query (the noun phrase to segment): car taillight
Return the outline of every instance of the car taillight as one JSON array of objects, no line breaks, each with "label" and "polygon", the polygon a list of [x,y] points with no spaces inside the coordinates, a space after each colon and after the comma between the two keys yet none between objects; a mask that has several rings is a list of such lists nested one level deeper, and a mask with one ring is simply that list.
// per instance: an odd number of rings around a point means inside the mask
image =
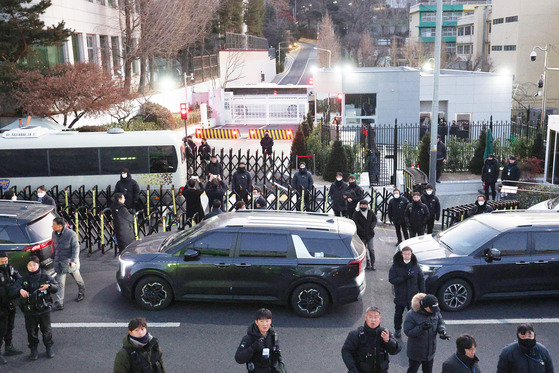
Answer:
[{"label": "car taillight", "polygon": [[49,240],[44,242],[32,245],[27,246],[22,250],[25,251],[35,251],[40,250],[51,245],[52,244],[52,240]]},{"label": "car taillight", "polygon": [[348,264],[350,273],[354,273],[355,276],[358,276],[361,272],[363,268],[362,266],[363,264],[364,258],[362,258],[362,259],[350,261]]}]

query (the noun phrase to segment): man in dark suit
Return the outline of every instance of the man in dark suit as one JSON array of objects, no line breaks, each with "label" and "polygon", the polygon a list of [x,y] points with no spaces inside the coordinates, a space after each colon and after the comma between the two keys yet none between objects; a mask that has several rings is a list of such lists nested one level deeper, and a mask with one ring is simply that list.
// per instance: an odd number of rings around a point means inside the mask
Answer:
[{"label": "man in dark suit", "polygon": [[367,269],[376,270],[375,265],[375,255],[373,245],[374,233],[374,229],[377,223],[377,218],[375,213],[369,209],[367,200],[364,199],[359,202],[359,210],[355,211],[353,215],[353,220],[357,227],[357,234],[361,239],[367,248],[368,252]]},{"label": "man in dark suit", "polygon": [[56,209],[56,203],[54,199],[46,194],[47,191],[45,186],[43,185],[42,185],[37,188],[37,191],[38,201],[43,204],[47,205],[51,205],[55,207]]}]

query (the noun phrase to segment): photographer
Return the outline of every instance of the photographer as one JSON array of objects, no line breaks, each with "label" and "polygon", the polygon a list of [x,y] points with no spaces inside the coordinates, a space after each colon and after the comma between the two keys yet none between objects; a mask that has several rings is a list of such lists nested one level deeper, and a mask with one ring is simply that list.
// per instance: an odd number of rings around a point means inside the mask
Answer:
[{"label": "photographer", "polygon": [[346,366],[350,373],[381,373],[388,372],[389,364],[389,355],[395,355],[400,352],[401,346],[397,340],[392,336],[388,330],[380,326],[381,318],[379,309],[375,307],[369,307],[366,312],[365,317],[365,324],[349,333],[342,348],[342,357]]}]

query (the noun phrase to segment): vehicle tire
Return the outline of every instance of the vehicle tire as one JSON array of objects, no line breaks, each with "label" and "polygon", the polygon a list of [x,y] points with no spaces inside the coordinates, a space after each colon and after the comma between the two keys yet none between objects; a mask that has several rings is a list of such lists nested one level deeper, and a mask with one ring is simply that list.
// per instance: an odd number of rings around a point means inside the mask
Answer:
[{"label": "vehicle tire", "polygon": [[313,318],[320,317],[326,313],[330,305],[329,294],[323,286],[313,283],[307,283],[299,286],[294,290],[291,296],[291,306],[294,312],[299,316]]},{"label": "vehicle tire", "polygon": [[170,305],[173,299],[173,291],[169,283],[160,277],[154,276],[148,276],[140,279],[134,290],[135,299],[136,303],[143,309],[152,311],[164,309]]},{"label": "vehicle tire", "polygon": [[439,290],[438,294],[439,304],[442,309],[446,311],[455,312],[461,311],[467,307],[471,303],[473,296],[473,292],[469,283],[465,280],[456,278],[456,279],[447,280]]}]

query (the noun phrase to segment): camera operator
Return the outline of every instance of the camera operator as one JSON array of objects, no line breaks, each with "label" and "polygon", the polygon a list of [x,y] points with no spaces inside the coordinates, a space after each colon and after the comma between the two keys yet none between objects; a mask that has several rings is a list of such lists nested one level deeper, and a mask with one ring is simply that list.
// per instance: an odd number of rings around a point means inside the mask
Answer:
[{"label": "camera operator", "polygon": [[401,346],[388,330],[379,325],[382,319],[378,307],[370,307],[366,310],[365,319],[365,324],[349,333],[342,348],[342,358],[350,373],[381,373],[388,372],[389,364],[389,355],[395,355],[400,352]]}]

